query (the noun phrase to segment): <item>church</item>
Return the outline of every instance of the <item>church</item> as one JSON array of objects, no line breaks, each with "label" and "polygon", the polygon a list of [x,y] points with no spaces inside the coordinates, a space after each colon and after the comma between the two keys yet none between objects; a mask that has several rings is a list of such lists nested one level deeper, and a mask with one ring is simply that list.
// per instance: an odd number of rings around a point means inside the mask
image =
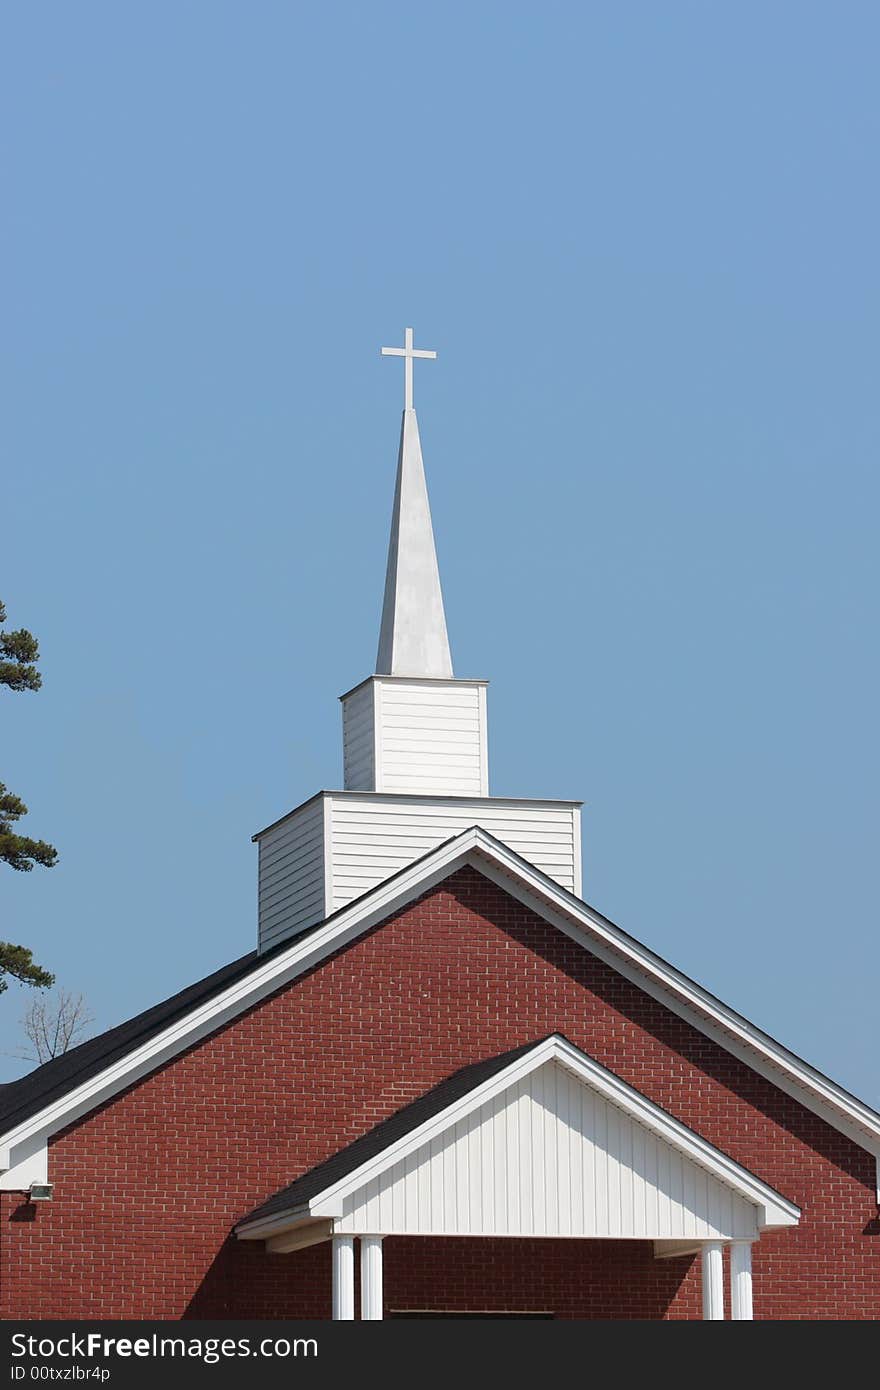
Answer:
[{"label": "church", "polygon": [[579,802],[492,797],[487,756],[487,681],[453,674],[413,390],[413,360],[429,358],[406,329],[403,347],[381,350],[404,361],[405,397],[376,670],[341,696],[344,787],[318,793],[258,833],[257,947],[165,1001],[0,1088],[0,1314],[6,1319],[875,1319],[880,1313],[880,1116],[589,905],[582,895]]}]

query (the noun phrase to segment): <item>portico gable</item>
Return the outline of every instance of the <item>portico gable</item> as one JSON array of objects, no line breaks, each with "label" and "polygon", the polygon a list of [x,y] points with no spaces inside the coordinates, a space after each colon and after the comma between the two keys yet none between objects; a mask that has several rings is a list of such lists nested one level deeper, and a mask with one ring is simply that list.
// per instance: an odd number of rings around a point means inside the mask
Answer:
[{"label": "portico gable", "polygon": [[[386,1236],[530,1236],[653,1241],[657,1257],[703,1251],[705,1316],[722,1316],[720,1245],[733,1243],[741,1293],[748,1286],[749,1298],[733,1298],[734,1316],[751,1317],[749,1245],[764,1231],[798,1224],[800,1209],[560,1036],[556,1035],[462,1070],[284,1189],[237,1225],[239,1239],[263,1239],[274,1253],[289,1252],[320,1240],[333,1239],[336,1286],[349,1284],[345,1271],[354,1237],[361,1237],[365,1307],[382,1310],[371,1281],[381,1280],[381,1239]],[[344,1301],[333,1298],[341,1317],[354,1316]]]}]

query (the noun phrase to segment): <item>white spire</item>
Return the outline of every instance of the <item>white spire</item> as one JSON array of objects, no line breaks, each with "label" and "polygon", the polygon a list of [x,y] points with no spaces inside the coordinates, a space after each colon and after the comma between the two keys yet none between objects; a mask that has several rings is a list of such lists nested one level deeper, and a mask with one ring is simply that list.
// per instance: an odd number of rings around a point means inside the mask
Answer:
[{"label": "white spire", "polygon": [[376,674],[451,679],[453,674],[416,413],[412,404],[412,363],[414,357],[436,357],[436,353],[412,349],[412,328],[406,328],[404,349],[382,348],[382,354],[405,357],[405,397],[380,636]]}]

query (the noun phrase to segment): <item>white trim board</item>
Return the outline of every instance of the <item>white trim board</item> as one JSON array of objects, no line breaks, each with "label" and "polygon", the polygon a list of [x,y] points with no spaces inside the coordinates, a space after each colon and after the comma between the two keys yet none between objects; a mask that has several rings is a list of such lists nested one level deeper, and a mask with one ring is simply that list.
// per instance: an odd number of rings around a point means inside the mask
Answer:
[{"label": "white trim board", "polygon": [[465,865],[471,865],[616,970],[880,1160],[880,1115],[804,1062],[480,828],[472,827],[431,851],[420,860],[375,887],[286,949],[260,963],[248,974],[106,1068],[0,1136],[0,1170],[15,1164],[19,1147],[39,1134],[47,1138],[228,1022],[414,900]]},{"label": "white trim board", "polygon": [[798,1224],[801,1209],[558,1034],[536,1044],[491,1077],[479,1084],[345,1175],[314,1195],[309,1201],[260,1219],[238,1223],[235,1234],[241,1239],[264,1239],[318,1218],[338,1219],[344,1215],[344,1204],[391,1169],[449,1133],[454,1127],[546,1064],[555,1061],[638,1124],[756,1208],[757,1230],[778,1229]]}]

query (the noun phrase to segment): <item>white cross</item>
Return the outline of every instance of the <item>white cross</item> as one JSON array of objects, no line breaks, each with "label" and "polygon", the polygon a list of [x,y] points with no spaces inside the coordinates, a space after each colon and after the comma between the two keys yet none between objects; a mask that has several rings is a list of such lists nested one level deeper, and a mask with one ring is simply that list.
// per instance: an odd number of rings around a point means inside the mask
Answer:
[{"label": "white cross", "polygon": [[436,359],[437,355],[436,351],[416,350],[413,346],[413,329],[408,326],[405,330],[405,344],[403,348],[381,347],[381,355],[397,356],[405,358],[405,410],[413,410],[413,359],[417,358],[430,359]]}]

